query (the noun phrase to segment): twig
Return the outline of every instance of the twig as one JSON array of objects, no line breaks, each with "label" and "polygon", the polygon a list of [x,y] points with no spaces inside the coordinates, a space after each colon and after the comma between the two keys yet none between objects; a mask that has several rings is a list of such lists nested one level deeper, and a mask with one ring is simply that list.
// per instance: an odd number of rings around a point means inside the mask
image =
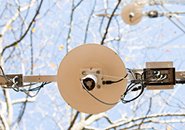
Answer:
[{"label": "twig", "polygon": [[102,39],[101,44],[102,46],[104,43],[105,38],[106,39],[110,25],[113,17],[115,13],[121,2],[121,0],[118,0],[118,2],[115,7],[109,19],[106,27],[105,32]]},{"label": "twig", "polygon": [[72,130],[71,129],[73,126],[80,112],[78,111],[77,111],[72,121],[71,122],[69,127],[68,130]]},{"label": "twig", "polygon": [[69,45],[71,41],[72,29],[73,23],[74,13],[78,6],[79,8],[80,4],[85,0],[80,0],[75,6],[74,1],[74,0],[72,2],[72,7],[70,15],[70,17],[69,30],[67,35],[66,44],[66,53],[68,53],[69,49]]},{"label": "twig", "polygon": [[44,0],[41,0],[41,1],[36,12],[29,25],[28,26],[28,27],[21,37],[17,40],[10,44],[4,47],[1,53],[1,55],[2,57],[4,53],[7,49],[15,46],[23,40],[29,31],[36,19],[36,18],[38,15],[40,11],[43,1]]},{"label": "twig", "polygon": [[0,121],[2,122],[3,128],[5,130],[10,130],[8,123],[5,118],[3,114],[0,112]]},{"label": "twig", "polygon": [[96,5],[96,0],[95,0],[92,11],[91,12],[87,21],[86,27],[85,30],[84,43],[86,43],[88,34],[88,31],[91,19],[95,9]]},{"label": "twig", "polygon": [[27,98],[29,99],[24,98],[23,99],[19,99],[15,100],[12,101],[12,105],[14,105],[26,102],[26,101],[29,102],[34,102],[35,100],[35,98]]},{"label": "twig", "polygon": [[112,125],[111,125],[105,129],[110,129],[119,127],[130,124],[131,123],[132,123],[145,119],[149,119],[163,117],[185,117],[185,113],[163,113],[161,114],[157,114],[151,115],[140,117],[134,118],[129,120],[125,122],[126,121],[122,119],[122,120],[116,122]]},{"label": "twig", "polygon": [[[19,42],[15,42],[8,46],[10,47],[7,48],[14,46],[15,45],[21,41],[26,35],[32,26],[35,21],[35,20],[39,13],[43,3],[43,0],[40,1],[37,11],[36,12],[36,13],[33,18],[27,29],[21,38],[21,39],[18,40]],[[28,94],[26,98],[26,99],[22,106],[21,112],[20,112],[16,121],[17,122],[19,123],[22,119],[23,116],[26,109],[26,107],[28,100]],[[4,47],[3,51],[5,49]]]},{"label": "twig", "polygon": [[[150,98],[149,102],[149,106],[147,111],[145,115],[145,117],[150,113],[152,105],[152,98]],[[146,118],[143,118],[143,119],[140,123],[138,127],[138,129],[141,129],[141,127],[144,122]]]}]

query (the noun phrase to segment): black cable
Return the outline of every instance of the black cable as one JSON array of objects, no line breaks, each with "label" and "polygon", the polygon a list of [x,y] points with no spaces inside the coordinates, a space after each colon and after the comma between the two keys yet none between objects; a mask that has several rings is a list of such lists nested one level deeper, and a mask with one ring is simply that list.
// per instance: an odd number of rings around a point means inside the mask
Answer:
[{"label": "black cable", "polygon": [[122,103],[125,103],[123,104],[128,103],[135,100],[141,96],[143,94],[144,90],[145,87],[141,85],[140,88],[142,89],[136,89],[138,90],[136,91],[141,90],[139,94],[140,95],[138,95],[135,97],[129,100],[126,100],[124,99],[126,95],[121,98]]},{"label": "black cable", "polygon": [[[112,105],[110,106],[115,105],[120,101],[113,103],[109,103],[102,100],[97,97],[91,93],[89,91],[86,87],[82,85],[82,86],[89,95],[99,102],[105,105]],[[124,77],[120,79],[115,81],[109,80],[103,81],[102,84],[105,85],[105,84],[108,85],[115,83],[121,82],[123,80],[128,76],[128,72]]]},{"label": "black cable", "polygon": [[[135,100],[140,97],[143,93],[146,86],[145,85],[145,80],[144,82],[143,77],[146,72],[145,70],[142,74],[138,73],[137,73],[140,77],[140,79],[136,79],[131,81],[131,82],[127,87],[124,93],[121,98],[122,103],[128,103]],[[141,90],[139,94],[135,97],[129,100],[125,100],[125,98],[129,91],[139,91],[137,90]],[[133,77],[134,79],[135,77],[133,73],[132,70],[128,69],[131,74]],[[137,86],[138,85],[140,86]]]},{"label": "black cable", "polygon": [[[19,89],[20,92],[24,92],[27,96],[32,97],[33,97],[37,96],[41,89],[42,88],[46,85],[52,82],[43,82],[41,85],[34,88],[29,88],[28,90],[26,89]],[[37,92],[33,95],[31,95],[30,92]]]},{"label": "black cable", "polygon": [[[143,79],[143,76],[145,72],[144,72],[141,74],[138,73],[139,76],[140,74],[140,79],[142,80],[138,80],[136,79],[131,81],[131,82],[127,87],[124,93],[121,98],[122,103],[127,103],[137,99],[137,98],[141,96],[141,95],[144,91],[145,86],[142,79]],[[99,102],[106,105],[114,105],[118,103],[118,102],[113,103],[109,103],[102,100],[96,97],[96,96],[89,92],[89,91],[86,87],[82,85],[82,86],[89,95]],[[124,99],[128,92],[131,91],[139,91],[137,90],[141,90],[141,91],[138,96],[135,97],[130,100],[126,100]],[[107,81],[103,81],[103,84],[107,84],[107,85],[120,82],[125,79],[128,75],[128,72],[125,77],[120,79],[116,81],[108,80]],[[135,78],[133,73],[132,70],[128,69],[131,74],[132,74],[133,78]],[[137,84],[141,84],[140,86],[136,87],[136,85],[139,85]]]},{"label": "black cable", "polygon": [[176,80],[176,84],[185,84],[185,80]]},{"label": "black cable", "polygon": [[[136,87],[134,87],[140,83],[135,83],[131,82],[128,86],[125,92],[121,98],[122,103],[125,103],[123,104],[128,103],[135,100],[140,97],[143,93],[144,91],[145,86],[142,82],[140,86]],[[124,99],[129,91],[139,91],[137,90],[141,90],[139,94],[140,95],[138,95],[135,97],[129,100],[126,100]]]},{"label": "black cable", "polygon": [[112,103],[109,103],[102,100],[101,100],[94,95],[88,91],[86,87],[82,85],[82,86],[86,91],[89,95],[99,102],[105,105],[112,105],[110,106],[115,105],[119,102]]},{"label": "black cable", "polygon": [[[141,74],[137,73],[140,75],[140,79],[136,80],[138,79],[134,80],[133,79],[129,85],[128,85],[126,90],[122,97],[121,98],[122,103],[128,103],[135,100],[140,97],[143,93],[146,86],[146,81],[151,78],[153,77],[156,78],[156,77],[155,73],[153,76],[146,78],[148,79],[144,79],[144,77],[143,77],[147,71],[145,71]],[[141,90],[139,94],[135,97],[129,100],[125,100],[124,98],[125,98],[129,91],[139,91],[137,90]],[[179,81],[178,81],[175,82],[184,83]],[[136,85],[140,85],[138,86],[136,88]],[[185,80],[184,82],[185,83]]]},{"label": "black cable", "polygon": [[[145,71],[141,74],[137,73],[140,77],[140,79],[136,79],[133,72],[131,71],[133,70],[128,69],[134,79],[135,80],[132,80],[130,84],[127,87],[124,93],[121,98],[122,103],[128,103],[135,100],[140,97],[143,93],[146,86],[145,85],[143,78],[144,74],[148,71]],[[118,103],[119,102],[112,103],[108,103],[104,101],[101,100],[94,95],[88,91],[86,87],[82,85],[82,86],[86,91],[89,95],[101,103],[107,105],[114,105]],[[139,94],[135,97],[129,100],[126,100],[124,99],[128,92],[131,91],[139,91],[137,90],[141,90]],[[120,79],[116,81],[109,80],[105,81],[103,81],[103,84],[111,84],[120,82],[128,76],[128,72],[125,77]],[[140,86],[135,86],[138,85]]]},{"label": "black cable", "polygon": [[120,79],[115,81],[111,80],[107,80],[102,82],[103,85],[108,85],[121,82],[123,80],[128,76],[128,72],[124,77]]},{"label": "black cable", "polygon": [[[1,65],[0,68],[0,69],[2,73],[2,75],[0,75],[0,76],[4,77],[7,82],[13,85],[9,88],[12,88],[14,91],[19,92],[23,92],[30,97],[34,97],[38,94],[41,89],[42,88],[46,85],[50,83],[52,82],[43,82],[41,85],[34,88],[25,89],[21,89],[19,88],[24,87],[37,84],[37,83],[30,84],[21,86],[22,87],[18,86],[17,87],[17,82],[15,81],[16,77],[16,76],[12,79],[11,79],[5,75],[4,71]],[[37,92],[33,95],[31,95],[30,92]]]},{"label": "black cable", "polygon": [[124,78],[122,78],[116,81],[108,80],[102,82],[103,85],[106,85],[104,84],[109,85],[115,83],[121,82]]}]

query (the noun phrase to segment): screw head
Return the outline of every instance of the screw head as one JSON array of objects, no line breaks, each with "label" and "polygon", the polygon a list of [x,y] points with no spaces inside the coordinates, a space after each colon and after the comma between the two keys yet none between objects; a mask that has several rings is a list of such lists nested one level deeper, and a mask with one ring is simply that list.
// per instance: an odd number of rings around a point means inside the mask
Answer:
[{"label": "screw head", "polygon": [[100,71],[98,70],[95,72],[98,74],[100,74]]},{"label": "screw head", "polygon": [[100,89],[102,87],[99,85],[97,85],[97,88]]},{"label": "screw head", "polygon": [[86,71],[82,71],[82,75],[85,75],[86,73]]}]

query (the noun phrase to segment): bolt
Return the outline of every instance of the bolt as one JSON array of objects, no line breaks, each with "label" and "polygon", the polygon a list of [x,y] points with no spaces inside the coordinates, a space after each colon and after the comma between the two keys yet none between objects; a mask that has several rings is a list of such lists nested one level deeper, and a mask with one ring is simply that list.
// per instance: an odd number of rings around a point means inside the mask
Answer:
[{"label": "bolt", "polygon": [[98,70],[95,72],[98,74],[100,74],[100,71]]},{"label": "bolt", "polygon": [[99,85],[97,85],[97,88],[100,89],[102,87]]},{"label": "bolt", "polygon": [[82,71],[82,75],[85,75],[86,73],[86,71]]}]

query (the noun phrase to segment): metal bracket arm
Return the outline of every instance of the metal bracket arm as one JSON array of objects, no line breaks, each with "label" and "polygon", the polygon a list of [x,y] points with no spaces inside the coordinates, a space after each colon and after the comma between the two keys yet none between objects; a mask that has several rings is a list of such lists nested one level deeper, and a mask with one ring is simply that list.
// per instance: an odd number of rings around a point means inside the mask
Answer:
[{"label": "metal bracket arm", "polygon": [[18,87],[24,86],[23,85],[24,81],[26,83],[30,82],[28,83],[37,82],[57,82],[57,75],[38,75],[24,76],[21,74],[8,74],[10,75],[0,76],[0,85],[3,85],[12,86],[15,82]]},{"label": "metal bracket arm", "polygon": [[[185,84],[185,71],[178,71],[174,73],[175,79],[175,81],[174,85],[177,84]],[[152,89],[150,90],[156,89],[154,90],[159,89],[173,89],[173,85],[149,85],[148,84],[147,89]],[[134,69],[131,71],[135,74],[140,73],[141,75],[144,71],[144,69]],[[139,80],[144,80],[146,79],[137,79]],[[138,78],[136,75],[136,79]]]},{"label": "metal bracket arm", "polygon": [[34,76],[24,76],[23,78],[23,82],[57,82],[57,75],[34,75],[36,76],[32,75]]}]

